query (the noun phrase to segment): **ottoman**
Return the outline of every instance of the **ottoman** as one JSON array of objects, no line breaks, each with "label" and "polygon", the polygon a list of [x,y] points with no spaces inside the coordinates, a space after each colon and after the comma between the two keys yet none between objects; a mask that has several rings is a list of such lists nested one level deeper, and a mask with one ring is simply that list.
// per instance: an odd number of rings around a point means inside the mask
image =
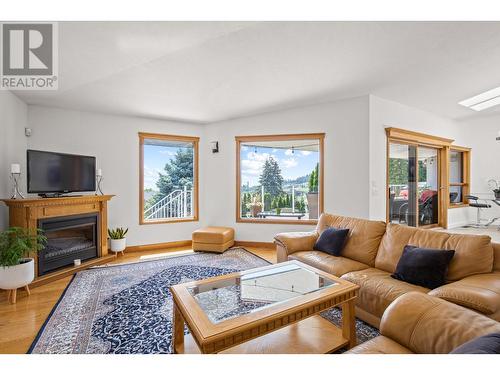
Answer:
[{"label": "ottoman", "polygon": [[207,227],[196,230],[192,233],[192,246],[194,251],[206,251],[222,253],[234,244],[234,229],[229,227],[222,227],[210,226],[212,227]]}]

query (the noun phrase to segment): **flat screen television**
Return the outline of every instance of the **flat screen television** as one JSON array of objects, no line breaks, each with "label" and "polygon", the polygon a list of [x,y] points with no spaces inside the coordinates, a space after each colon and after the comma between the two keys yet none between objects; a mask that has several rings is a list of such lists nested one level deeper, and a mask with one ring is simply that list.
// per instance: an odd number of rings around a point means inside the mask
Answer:
[{"label": "flat screen television", "polygon": [[73,192],[82,192],[95,191],[96,187],[96,158],[91,156],[76,155],[35,150],[27,150],[27,189],[28,193],[37,193],[40,195],[56,195]]}]

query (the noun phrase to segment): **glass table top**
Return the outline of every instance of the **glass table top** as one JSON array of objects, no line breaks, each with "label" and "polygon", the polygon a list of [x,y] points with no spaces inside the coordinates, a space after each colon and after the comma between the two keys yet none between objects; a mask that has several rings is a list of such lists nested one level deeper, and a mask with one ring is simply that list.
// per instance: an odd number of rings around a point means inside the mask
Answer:
[{"label": "glass table top", "polygon": [[327,278],[311,270],[294,263],[283,264],[283,265],[262,270],[258,270],[236,277],[211,282],[187,288],[212,323],[218,323],[228,319],[237,317],[323,289],[339,285],[336,281]]}]

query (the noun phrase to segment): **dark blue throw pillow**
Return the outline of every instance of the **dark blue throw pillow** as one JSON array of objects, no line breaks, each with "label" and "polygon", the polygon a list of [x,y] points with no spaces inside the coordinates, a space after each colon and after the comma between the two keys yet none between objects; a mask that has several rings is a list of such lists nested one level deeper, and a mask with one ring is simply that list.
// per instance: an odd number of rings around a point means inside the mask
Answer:
[{"label": "dark blue throw pillow", "polygon": [[416,285],[419,285],[431,289],[433,289],[445,284],[449,264],[454,255],[455,250],[440,250],[420,248],[410,245],[406,245],[404,249],[395,271],[391,276],[396,279]]},{"label": "dark blue throw pillow", "polygon": [[345,229],[330,227],[322,232],[320,236],[316,242],[314,246],[314,250],[320,251],[336,256],[340,256],[341,252],[344,247],[349,231],[349,229]]},{"label": "dark blue throw pillow", "polygon": [[492,333],[477,338],[469,341],[461,345],[453,350],[450,354],[500,354],[500,333]]}]

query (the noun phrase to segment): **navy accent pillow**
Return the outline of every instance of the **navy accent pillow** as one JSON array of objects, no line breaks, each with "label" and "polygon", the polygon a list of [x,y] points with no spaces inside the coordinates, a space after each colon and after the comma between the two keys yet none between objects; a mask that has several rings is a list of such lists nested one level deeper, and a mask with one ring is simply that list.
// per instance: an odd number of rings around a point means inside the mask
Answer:
[{"label": "navy accent pillow", "polygon": [[461,345],[453,350],[450,354],[500,354],[500,333],[492,333],[477,338],[469,341]]},{"label": "navy accent pillow", "polygon": [[320,251],[336,256],[340,256],[342,250],[343,250],[349,230],[350,229],[345,229],[330,227],[323,231],[314,246],[314,250]]},{"label": "navy accent pillow", "polygon": [[395,271],[391,276],[396,279],[431,289],[433,289],[445,284],[449,264],[454,255],[455,250],[440,250],[420,248],[410,245],[406,245],[404,249]]}]

